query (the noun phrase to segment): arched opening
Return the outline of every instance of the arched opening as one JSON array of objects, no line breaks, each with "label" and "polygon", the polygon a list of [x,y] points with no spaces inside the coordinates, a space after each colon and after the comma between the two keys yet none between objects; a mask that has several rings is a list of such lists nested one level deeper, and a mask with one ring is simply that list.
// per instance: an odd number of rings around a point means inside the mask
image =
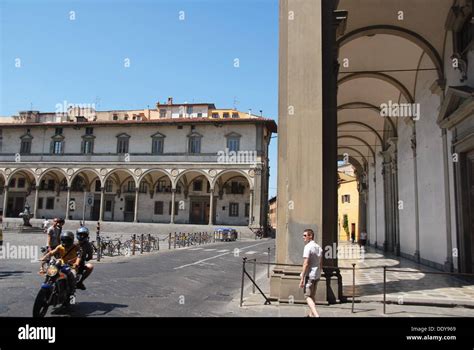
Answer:
[{"label": "arched opening", "polygon": [[87,220],[98,221],[100,218],[100,202],[102,183],[98,174],[94,170],[88,169],[82,169],[74,174],[71,179],[70,193],[68,217],[71,220]]},{"label": "arched opening", "polygon": [[18,218],[20,213],[24,211],[26,205],[30,206],[30,212],[34,212],[34,208],[36,181],[35,175],[28,169],[18,169],[11,174],[8,178],[8,183],[7,190],[4,190],[3,198],[4,208],[4,217],[9,217]]},{"label": "arched opening", "polygon": [[[150,209],[145,211],[138,211],[138,222],[171,223],[172,200],[176,202],[178,200],[176,196],[182,193],[182,186],[178,186],[178,189],[174,195],[173,190],[173,186],[172,179],[166,171],[159,169],[153,169],[143,174],[139,180],[139,205]],[[178,207],[176,206],[175,212]]]},{"label": "arched opening", "polygon": [[255,217],[254,213],[256,212],[253,189],[249,180],[243,173],[236,171],[223,171],[216,177],[214,189],[217,194],[216,205],[216,224],[223,225],[232,225],[245,226],[260,225],[261,217]]},{"label": "arched opening", "polygon": [[62,170],[53,168],[46,171],[39,177],[38,182],[39,184],[37,194],[38,192],[38,197],[36,201],[36,213],[35,217],[49,219],[56,217],[65,217],[66,209],[68,205],[66,195],[69,183],[66,175]]},{"label": "arched opening", "polygon": [[192,224],[205,225],[212,224],[215,219],[215,213],[214,211],[216,198],[214,198],[210,179],[202,170],[188,170],[181,174],[176,180],[176,189],[181,188],[183,193],[177,193],[181,199],[174,205],[179,207],[175,211],[178,222],[184,220],[188,223]]},{"label": "arched opening", "polygon": [[[139,200],[138,202],[139,190],[135,177],[129,170],[123,169],[118,169],[109,173],[104,179],[105,189],[104,197],[106,194],[113,198],[113,221],[133,222],[137,222],[138,220]],[[104,219],[105,217],[105,204],[104,206]]]}]

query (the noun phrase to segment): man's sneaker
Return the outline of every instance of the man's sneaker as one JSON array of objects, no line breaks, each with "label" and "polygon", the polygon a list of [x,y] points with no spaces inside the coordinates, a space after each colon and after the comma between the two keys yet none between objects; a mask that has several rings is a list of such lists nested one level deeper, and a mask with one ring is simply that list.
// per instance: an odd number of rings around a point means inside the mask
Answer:
[{"label": "man's sneaker", "polygon": [[79,282],[76,284],[76,288],[82,290],[86,290],[86,289],[85,285],[81,282]]}]

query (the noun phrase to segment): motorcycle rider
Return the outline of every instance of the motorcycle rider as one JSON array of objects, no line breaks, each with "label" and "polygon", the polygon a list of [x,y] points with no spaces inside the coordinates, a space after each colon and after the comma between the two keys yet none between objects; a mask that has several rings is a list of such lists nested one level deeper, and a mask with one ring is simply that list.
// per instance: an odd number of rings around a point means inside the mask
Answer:
[{"label": "motorcycle rider", "polygon": [[87,289],[83,283],[86,278],[92,273],[94,266],[90,263],[85,263],[93,258],[93,250],[92,246],[89,241],[89,230],[86,226],[81,226],[76,232],[76,237],[79,243],[80,250],[79,254],[78,273],[81,274],[81,278],[77,284],[76,288],[83,290]]},{"label": "motorcycle rider", "polygon": [[61,233],[60,240],[61,244],[54,249],[45,254],[41,261],[45,261],[52,256],[58,256],[62,261],[63,265],[66,264],[70,265],[71,267],[67,266],[63,271],[67,274],[68,282],[70,289],[71,295],[74,294],[76,287],[76,272],[78,267],[80,246],[74,243],[74,233],[70,231],[65,231]]}]

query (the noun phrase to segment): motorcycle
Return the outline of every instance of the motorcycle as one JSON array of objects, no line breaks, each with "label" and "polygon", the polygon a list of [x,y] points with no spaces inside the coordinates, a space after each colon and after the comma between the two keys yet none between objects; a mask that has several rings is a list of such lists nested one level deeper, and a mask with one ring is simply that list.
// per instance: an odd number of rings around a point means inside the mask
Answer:
[{"label": "motorcycle", "polygon": [[[45,281],[42,284],[34,303],[33,310],[33,317],[44,317],[46,314],[50,306],[55,306],[59,304],[66,307],[70,305],[74,297],[71,291],[67,276],[67,271],[72,268],[67,264],[63,264],[62,260],[52,257],[47,265]],[[77,281],[80,277],[79,275],[76,277]]]}]

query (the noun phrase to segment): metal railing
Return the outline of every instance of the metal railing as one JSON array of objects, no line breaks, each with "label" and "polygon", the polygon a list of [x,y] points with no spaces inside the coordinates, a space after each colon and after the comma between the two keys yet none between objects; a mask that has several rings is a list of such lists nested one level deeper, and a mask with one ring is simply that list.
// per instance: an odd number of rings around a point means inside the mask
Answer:
[{"label": "metal railing", "polygon": [[[355,314],[356,290],[356,270],[380,269],[383,274],[383,298],[381,302],[383,303],[383,314],[386,314],[387,296],[387,272],[393,272],[440,275],[474,277],[474,273],[456,273],[452,272],[430,271],[394,269],[390,269],[388,266],[364,267],[356,268],[356,263],[351,263],[352,267],[344,267],[322,266],[323,270],[352,270],[352,291],[351,312]],[[269,270],[270,272],[270,265],[278,266],[297,267],[302,268],[302,265],[296,264],[271,263],[269,258],[269,262],[258,262],[257,259],[253,259],[249,260],[247,257],[243,257],[242,264],[242,272],[241,289],[240,306],[243,307],[244,287],[245,275],[252,282],[252,292],[255,293],[255,289],[256,287],[265,300],[265,305],[271,304],[270,300],[261,289],[256,282],[256,265],[267,265],[267,277],[270,277]],[[253,264],[253,273],[251,277],[245,266],[249,263]],[[270,248],[268,248],[268,252],[270,252]]]}]

